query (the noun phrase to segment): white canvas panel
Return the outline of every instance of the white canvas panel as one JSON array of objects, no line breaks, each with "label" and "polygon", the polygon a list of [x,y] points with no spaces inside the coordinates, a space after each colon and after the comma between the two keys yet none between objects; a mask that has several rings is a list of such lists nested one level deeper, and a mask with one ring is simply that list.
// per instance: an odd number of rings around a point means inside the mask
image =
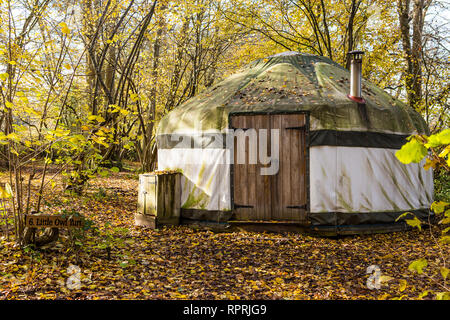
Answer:
[{"label": "white canvas panel", "polygon": [[201,149],[175,148],[173,149],[162,149],[158,150],[158,170],[179,169],[183,171],[183,177],[181,181],[182,187],[181,203],[183,208],[201,209],[210,210],[220,210],[225,211],[231,209],[230,190],[230,165],[226,163],[230,152],[226,149],[217,149],[209,148]]},{"label": "white canvas panel", "polygon": [[432,171],[423,170],[423,163],[406,165],[399,162],[395,156],[396,150],[392,149],[349,147],[318,146],[310,148],[310,198],[311,212],[377,212],[410,210],[428,208],[432,202],[433,186],[433,180]]}]

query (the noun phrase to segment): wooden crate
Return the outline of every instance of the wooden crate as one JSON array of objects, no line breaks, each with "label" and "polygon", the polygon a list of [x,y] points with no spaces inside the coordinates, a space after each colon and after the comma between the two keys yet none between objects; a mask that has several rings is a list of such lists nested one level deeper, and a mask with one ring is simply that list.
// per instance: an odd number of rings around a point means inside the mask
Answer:
[{"label": "wooden crate", "polygon": [[138,208],[135,217],[135,224],[139,226],[147,226],[153,228],[157,228],[163,225],[178,225],[180,219],[181,197],[181,173],[170,173],[156,174],[150,173],[148,174],[140,174],[139,179]]}]

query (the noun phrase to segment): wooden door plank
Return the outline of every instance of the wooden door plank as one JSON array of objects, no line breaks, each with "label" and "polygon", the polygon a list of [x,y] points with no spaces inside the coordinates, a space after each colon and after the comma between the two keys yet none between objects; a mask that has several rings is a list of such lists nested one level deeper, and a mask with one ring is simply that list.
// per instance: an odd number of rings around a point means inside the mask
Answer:
[{"label": "wooden door plank", "polygon": [[282,203],[281,209],[279,213],[278,219],[283,220],[292,220],[292,209],[287,208],[291,202],[292,197],[291,194],[291,154],[291,130],[286,130],[286,126],[287,127],[291,126],[290,119],[289,115],[283,115],[282,120],[282,129],[280,133],[282,135],[281,148],[283,148],[283,154],[281,166],[281,176],[283,188]]},{"label": "wooden door plank", "polygon": [[271,115],[271,129],[278,129],[280,133],[279,138],[278,146],[279,150],[279,166],[277,174],[271,177],[272,184],[271,201],[271,213],[270,220],[276,220],[277,212],[281,212],[282,201],[283,187],[281,176],[281,160],[283,156],[283,152],[282,143],[283,138],[281,135],[281,122],[282,116],[278,114],[273,114],[275,115]]},{"label": "wooden door plank", "polygon": [[[306,130],[303,130],[301,133],[300,143],[299,148],[301,161],[300,164],[300,201],[301,203],[306,205],[307,203],[307,186],[306,157],[307,148],[306,141]],[[304,115],[303,114],[302,125],[306,126],[306,116]],[[306,218],[306,209],[305,209],[301,218],[301,220],[305,220]]]},{"label": "wooden door plank", "polygon": [[[291,148],[290,162],[291,166],[291,197],[290,204],[286,204],[289,206],[298,206],[302,205],[301,200],[301,192],[300,177],[301,163],[304,159],[301,158],[300,151],[300,143],[301,137],[303,130],[297,130],[287,129],[289,136],[290,134]],[[301,127],[303,124],[302,115],[293,115],[288,118],[288,123],[290,127]],[[297,220],[299,217],[300,209],[290,209],[291,217],[292,220]]]},{"label": "wooden door plank", "polygon": [[[234,165],[233,190],[234,188],[233,197],[234,203],[240,203],[243,201],[242,194],[242,186],[241,188],[242,179],[240,178],[242,174],[241,169],[242,171],[242,167],[238,164],[237,163],[237,150],[235,146],[234,151],[234,157],[233,161]],[[231,118],[232,123],[232,127],[240,127],[241,125],[241,117],[237,116]],[[234,140],[234,144],[236,143]]]},{"label": "wooden door plank", "polygon": [[277,182],[282,185],[281,203],[278,212],[274,213],[274,217],[278,220],[301,220],[304,215],[304,210],[296,208],[287,208],[293,206],[302,206],[307,202],[303,200],[303,194],[306,190],[305,177],[302,179],[302,175],[307,173],[303,170],[305,159],[300,150],[304,144],[304,130],[297,128],[305,125],[305,115],[293,114],[291,115],[282,115],[281,145],[280,156],[281,161],[280,168],[280,175]]},{"label": "wooden door plank", "polygon": [[[259,174],[262,178],[262,183],[264,195],[264,208],[261,214],[261,220],[266,220],[266,221],[271,219],[271,207],[272,179],[271,175],[261,175],[261,168],[266,167],[270,167],[270,164],[266,165],[262,165],[260,162],[259,167]],[[271,130],[270,121],[270,115],[261,115],[258,119],[261,123],[260,128],[266,130],[267,136],[267,141],[265,153],[266,155],[270,155],[270,128]],[[259,133],[258,136],[259,139]]]},{"label": "wooden door plank", "polygon": [[[237,162],[237,158],[238,154],[236,146],[236,142],[235,140],[234,159],[234,203],[239,205],[243,204],[247,204],[246,202],[247,200],[245,194],[245,188],[244,184],[245,180],[245,167]],[[232,126],[235,128],[240,128],[244,127],[244,118],[241,116],[232,117]],[[241,219],[242,214],[242,210],[237,207],[236,212],[237,219]]]},{"label": "wooden door plank", "polygon": [[[255,196],[256,192],[255,188],[255,184],[250,181],[254,181],[254,172],[255,170],[254,165],[249,165],[248,161],[249,159],[249,142],[246,138],[245,145],[245,161],[242,165],[237,162],[238,153],[237,142],[237,138],[235,138],[234,146],[235,150],[234,155],[234,201],[235,205],[253,206],[253,208],[239,207],[235,208],[236,220],[251,220],[255,215]],[[243,129],[253,127],[253,121],[251,116],[243,115],[233,117],[232,127],[237,129],[239,128]]]},{"label": "wooden door plank", "polygon": [[[255,205],[255,215],[254,220],[263,220],[264,214],[264,189],[262,176],[260,174],[260,169],[261,167],[259,163],[254,166],[255,170],[254,180],[252,181],[255,185],[257,191],[255,195],[256,200]],[[253,118],[255,122],[254,127],[257,131],[258,140],[259,138],[259,129],[261,129],[262,124],[261,117],[256,114]]]},{"label": "wooden door plank", "polygon": [[[246,199],[244,203],[254,207],[252,208],[242,208],[242,220],[251,220],[255,213],[255,190],[252,182],[254,179],[254,168],[250,168],[255,165],[249,164],[249,147],[250,149],[249,139],[246,139],[245,144],[245,163],[241,165],[244,167],[243,177],[242,175],[243,183],[244,195],[245,199]],[[244,116],[243,128],[253,128],[254,126],[253,120],[251,116]]]}]

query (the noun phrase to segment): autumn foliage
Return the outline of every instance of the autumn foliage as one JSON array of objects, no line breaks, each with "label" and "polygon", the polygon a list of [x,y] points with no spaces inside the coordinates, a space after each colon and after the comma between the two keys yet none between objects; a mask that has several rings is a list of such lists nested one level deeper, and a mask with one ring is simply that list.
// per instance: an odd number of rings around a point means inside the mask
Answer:
[{"label": "autumn foliage", "polygon": [[[184,1],[116,0],[0,0],[0,298],[40,299],[45,298],[262,298],[266,299],[383,298],[448,298],[448,266],[442,263],[448,255],[448,213],[449,125],[449,80],[448,27],[444,18],[448,4],[437,0],[345,0],[262,0],[188,0]],[[215,233],[181,227],[150,231],[134,228],[132,216],[136,208],[137,173],[153,171],[157,168],[155,129],[161,117],[201,91],[208,88],[253,60],[289,50],[326,56],[348,68],[348,51],[365,50],[363,76],[421,113],[430,128],[429,136],[413,136],[397,155],[401,162],[420,162],[426,156],[425,166],[440,172],[436,181],[441,199],[432,207],[441,222],[423,231],[335,239],[317,238],[299,234]],[[48,235],[49,230],[32,231],[23,224],[25,215],[42,212],[50,214],[80,215],[86,220],[85,229],[60,232],[58,242]],[[380,291],[367,289],[367,266],[378,264],[384,277]],[[36,247],[36,238],[49,240],[45,246]],[[423,227],[422,223],[405,216],[411,225]]]}]

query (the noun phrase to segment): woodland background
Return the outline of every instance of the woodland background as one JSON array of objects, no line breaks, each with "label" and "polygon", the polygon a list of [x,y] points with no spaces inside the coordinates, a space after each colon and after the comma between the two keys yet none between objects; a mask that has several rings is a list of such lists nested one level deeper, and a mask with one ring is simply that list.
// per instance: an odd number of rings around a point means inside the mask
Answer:
[{"label": "woodland background", "polygon": [[[73,263],[92,266],[85,260],[92,252],[85,248],[91,242],[94,251],[109,248],[105,260],[118,259],[119,269],[136,266],[125,252],[135,245],[124,240],[146,241],[169,237],[179,238],[190,231],[175,229],[164,235],[150,231],[131,240],[121,235],[125,224],[130,228],[134,208],[137,173],[155,170],[156,162],[155,127],[162,116],[199,92],[226,77],[253,60],[284,51],[298,51],[326,56],[345,67],[349,65],[347,52],[364,49],[363,76],[421,113],[434,134],[449,127],[450,61],[449,29],[450,3],[445,0],[221,0],[148,1],[134,0],[20,0],[16,1],[0,0],[0,148],[2,225],[6,241],[0,248],[4,255],[2,276],[5,283],[4,297],[30,297],[56,297],[71,295],[63,291],[50,294],[39,285],[43,279],[33,278],[32,270],[49,266],[50,257],[42,257],[42,252],[13,250],[8,241],[11,232],[22,247],[31,241],[23,225],[23,216],[32,212],[77,211],[89,217],[99,225],[101,247],[95,247],[97,233],[83,242],[73,234],[66,235],[72,245]],[[436,200],[450,201],[448,163],[435,170]],[[442,255],[442,250],[423,234],[419,237],[411,235],[392,238],[419,246],[418,239],[431,245],[417,251]],[[196,296],[181,290],[153,293],[152,297],[215,297],[199,287]],[[304,246],[311,240],[307,237],[292,240],[271,236],[260,240]],[[255,284],[250,284],[241,297],[268,297],[265,293],[249,294]],[[225,241],[221,235],[200,234],[209,241]],[[342,296],[366,296],[353,287]],[[290,285],[279,275],[271,279],[280,286]],[[368,243],[391,239],[377,237],[364,240]],[[10,270],[19,263],[29,267],[23,270]],[[168,250],[153,258],[167,260]],[[58,257],[55,270],[67,264]],[[303,297],[304,290],[296,295],[287,289],[291,297]],[[110,258],[112,246],[119,252]],[[50,280],[49,288],[53,288],[57,280]],[[177,247],[174,252],[189,250]],[[234,297],[232,291],[224,297]],[[30,267],[37,258],[40,262]],[[145,290],[152,292],[150,284]],[[349,240],[352,247],[356,240]]]}]

